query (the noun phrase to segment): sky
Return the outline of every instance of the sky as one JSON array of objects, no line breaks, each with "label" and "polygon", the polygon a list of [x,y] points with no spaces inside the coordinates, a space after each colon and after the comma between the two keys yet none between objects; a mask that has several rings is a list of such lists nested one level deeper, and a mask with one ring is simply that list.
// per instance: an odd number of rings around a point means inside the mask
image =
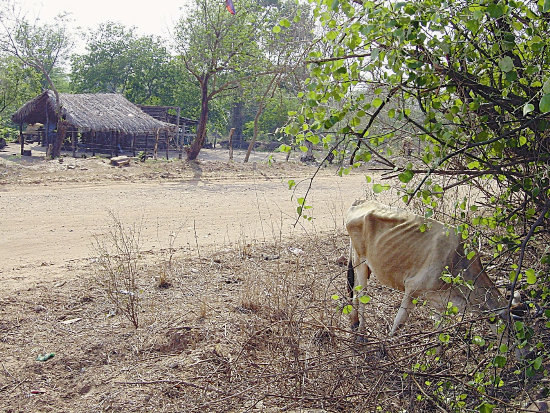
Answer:
[{"label": "sky", "polygon": [[129,0],[20,0],[19,2],[29,18],[39,17],[41,21],[48,22],[52,20],[54,16],[64,12],[69,12],[76,28],[78,26],[84,29],[96,29],[99,24],[108,21],[119,22],[126,26],[136,26],[138,35],[156,35],[168,38],[171,28],[183,13],[181,8],[185,6],[186,0],[161,0],[157,1]]}]

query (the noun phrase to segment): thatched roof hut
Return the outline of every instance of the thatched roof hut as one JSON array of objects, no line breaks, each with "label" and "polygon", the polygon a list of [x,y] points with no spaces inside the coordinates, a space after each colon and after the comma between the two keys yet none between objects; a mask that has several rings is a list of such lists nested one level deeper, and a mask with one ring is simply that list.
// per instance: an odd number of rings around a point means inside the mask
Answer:
[{"label": "thatched roof hut", "polygon": [[[61,114],[67,121],[70,127],[83,132],[115,132],[128,135],[137,134],[153,134],[159,131],[170,132],[175,132],[176,126],[172,124],[160,121],[147,114],[119,94],[73,94],[59,93],[61,104]],[[21,124],[26,123],[30,124],[39,123],[46,124],[49,119],[50,123],[57,123],[57,117],[55,113],[56,99],[53,91],[47,90],[21,107],[11,118],[14,123]]]}]

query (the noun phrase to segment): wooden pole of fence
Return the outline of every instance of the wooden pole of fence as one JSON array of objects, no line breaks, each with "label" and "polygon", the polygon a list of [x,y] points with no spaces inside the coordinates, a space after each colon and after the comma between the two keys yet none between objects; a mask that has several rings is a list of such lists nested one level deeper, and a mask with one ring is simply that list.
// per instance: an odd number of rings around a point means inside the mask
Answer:
[{"label": "wooden pole of fence", "polygon": [[71,136],[72,150],[72,154],[73,158],[76,158],[76,133],[73,129],[73,131],[71,131]]},{"label": "wooden pole of fence", "polygon": [[22,131],[22,123],[20,123],[19,126],[19,136],[21,148],[20,153],[22,156],[24,152],[24,137]]},{"label": "wooden pole of fence", "polygon": [[178,158],[181,159],[183,158],[183,145],[182,138],[180,134],[180,122],[181,108],[177,106],[176,124],[177,128],[176,129],[176,133],[175,138],[176,148],[179,149],[179,153]]},{"label": "wooden pole of fence", "polygon": [[158,148],[159,137],[160,133],[160,129],[157,129],[156,136],[156,138],[154,148],[154,159],[157,160]]},{"label": "wooden pole of fence", "polygon": [[165,132],[166,148],[166,160],[169,160],[169,134],[166,130]]}]

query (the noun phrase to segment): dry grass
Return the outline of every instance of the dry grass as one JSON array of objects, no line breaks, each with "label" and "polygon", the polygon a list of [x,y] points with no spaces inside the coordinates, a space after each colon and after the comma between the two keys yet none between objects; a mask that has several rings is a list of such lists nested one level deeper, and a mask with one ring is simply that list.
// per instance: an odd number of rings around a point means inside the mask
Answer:
[{"label": "dry grass", "polygon": [[[451,342],[440,361],[431,349],[439,342],[427,309],[421,306],[414,313],[417,319],[406,326],[400,337],[387,341],[386,336],[400,301],[398,294],[372,282],[368,290],[373,299],[369,305],[369,335],[365,344],[358,344],[348,329],[348,319],[338,311],[345,301],[331,298],[335,293],[345,297],[345,269],[335,262],[347,249],[347,240],[343,234],[319,235],[289,242],[282,240],[272,243],[245,243],[209,254],[190,249],[171,254],[170,287],[158,288],[159,272],[166,271],[158,263],[158,257],[151,253],[142,259],[148,266],[140,275],[140,327],[136,330],[122,315],[113,315],[113,305],[98,285],[93,283],[94,270],[91,264],[81,265],[75,276],[61,286],[44,285],[19,293],[19,297],[5,298],[0,304],[0,405],[5,412],[32,411],[152,411],[161,412],[326,411],[335,412],[384,411],[388,412],[471,411],[479,404],[478,384],[469,384],[492,353],[472,343],[472,335],[490,336],[489,330],[481,323],[456,319],[449,330]],[[489,399],[502,408],[523,398],[520,388],[530,390],[532,382],[523,383],[509,365],[496,373],[506,378],[504,387],[485,386]],[[45,362],[36,361],[36,355],[54,351],[56,356]],[[485,371],[487,381],[492,371]]]}]

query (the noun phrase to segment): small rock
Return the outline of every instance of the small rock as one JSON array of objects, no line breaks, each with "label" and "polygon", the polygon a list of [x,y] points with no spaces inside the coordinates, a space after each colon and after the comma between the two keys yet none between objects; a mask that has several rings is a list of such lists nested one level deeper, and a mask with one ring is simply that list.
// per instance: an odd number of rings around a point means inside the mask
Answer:
[{"label": "small rock", "polygon": [[36,305],[34,308],[34,312],[39,313],[45,311],[46,311],[46,307],[42,305]]}]

